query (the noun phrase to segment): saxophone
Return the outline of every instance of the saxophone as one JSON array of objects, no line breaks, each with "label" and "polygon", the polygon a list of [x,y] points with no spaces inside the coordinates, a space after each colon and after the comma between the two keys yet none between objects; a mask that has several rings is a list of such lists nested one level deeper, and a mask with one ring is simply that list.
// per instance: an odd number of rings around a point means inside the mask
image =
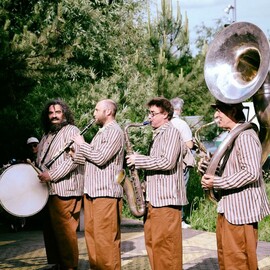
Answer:
[{"label": "saxophone", "polygon": [[[138,174],[138,172],[135,168],[135,166],[131,166],[128,170],[129,170],[129,174],[130,176],[125,175],[124,179],[121,183],[123,187],[131,213],[136,217],[142,217],[145,213],[146,208],[142,185],[141,184]],[[139,127],[144,126],[149,124],[149,122],[144,122],[142,123],[131,123],[126,125],[124,129],[124,136],[127,154],[133,154],[134,152],[129,138],[128,129],[131,127]]]},{"label": "saxophone", "polygon": [[[196,151],[199,158],[199,162],[197,159],[197,168],[201,175],[205,174],[207,169],[205,166],[210,162],[211,158],[210,152],[209,152],[201,141],[200,139],[199,132],[203,129],[212,125],[217,124],[217,122],[216,120],[201,126],[195,131],[194,136],[196,148]],[[210,201],[215,202],[217,201],[215,196],[214,193],[213,189],[209,189],[211,190],[204,190],[206,195],[206,196]]]},{"label": "saxophone", "polygon": [[200,138],[199,132],[203,129],[209,126],[213,125],[217,123],[216,121],[212,121],[212,122],[205,124],[201,126],[196,130],[194,134],[195,144],[197,150],[196,150],[200,158],[201,159],[205,159],[209,160],[211,157],[209,152],[201,141]]}]

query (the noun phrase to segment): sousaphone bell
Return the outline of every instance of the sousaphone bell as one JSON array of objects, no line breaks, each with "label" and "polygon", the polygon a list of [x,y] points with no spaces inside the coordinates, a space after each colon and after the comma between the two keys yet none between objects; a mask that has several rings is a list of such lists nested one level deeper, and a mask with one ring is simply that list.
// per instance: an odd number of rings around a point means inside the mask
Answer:
[{"label": "sousaphone bell", "polygon": [[216,37],[210,45],[205,59],[204,74],[206,83],[211,94],[217,99],[225,103],[234,104],[242,102],[252,97],[257,118],[260,125],[260,139],[263,146],[263,152],[262,163],[264,163],[270,151],[270,146],[268,142],[270,135],[270,109],[269,105],[270,97],[270,77],[269,73],[270,55],[270,51],[269,42],[262,30],[255,25],[247,22],[235,22],[218,33]]},{"label": "sousaphone bell", "polygon": [[[209,46],[206,56],[204,70],[205,81],[211,93],[216,99],[228,104],[234,104],[242,102],[252,97],[257,118],[260,125],[259,137],[263,148],[262,159],[262,165],[266,160],[270,151],[270,146],[269,142],[270,136],[270,77],[269,73],[270,53],[269,41],[261,29],[255,25],[247,22],[235,22],[219,32],[213,41]],[[224,154],[224,151],[217,149],[208,166],[207,173],[214,174],[218,163]],[[243,128],[249,128],[246,122]],[[227,138],[224,143],[230,143]],[[227,147],[223,145],[223,150]],[[231,138],[232,142],[235,138]]]}]

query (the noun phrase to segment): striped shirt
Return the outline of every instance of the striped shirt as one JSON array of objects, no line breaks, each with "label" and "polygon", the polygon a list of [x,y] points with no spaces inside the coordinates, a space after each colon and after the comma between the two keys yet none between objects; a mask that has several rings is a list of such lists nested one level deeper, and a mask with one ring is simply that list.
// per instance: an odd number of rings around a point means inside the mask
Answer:
[{"label": "striped shirt", "polygon": [[[70,143],[75,134],[80,133],[79,129],[73,125],[67,125],[62,127],[56,135],[49,133],[46,135],[44,135],[39,144],[38,151],[37,159],[37,163],[39,167],[44,171],[48,171],[51,178],[50,186],[51,186],[49,193],[51,195],[57,195],[65,197],[76,196],[81,196],[83,193],[83,183],[84,165],[74,164],[69,154],[65,152],[54,162],[48,170],[45,166],[45,164],[57,155],[59,151],[63,150],[68,143]],[[75,152],[79,148],[74,144]]]},{"label": "striped shirt", "polygon": [[137,155],[135,159],[135,165],[136,169],[146,169],[146,201],[149,201],[152,206],[157,207],[172,205],[185,205],[188,203],[186,195],[186,190],[183,178],[183,163],[182,158],[183,142],[179,131],[173,126],[171,122],[166,123],[156,130],[156,133],[151,147],[149,156],[141,155]]},{"label": "striped shirt", "polygon": [[233,145],[223,172],[221,177],[215,176],[214,181],[214,189],[221,191],[221,198],[218,204],[218,213],[224,213],[225,217],[230,223],[238,225],[251,223],[260,221],[263,218],[270,213],[270,208],[266,193],[265,186],[262,176],[261,161],[262,150],[260,142],[256,133],[253,129],[249,129],[240,133]]},{"label": "striped shirt", "polygon": [[121,198],[123,195],[123,190],[121,185],[116,182],[116,179],[120,171],[123,167],[124,151],[124,135],[122,130],[115,120],[101,128],[94,137],[90,144],[86,143],[86,142],[82,144],[79,151],[76,155],[74,162],[81,163],[86,158],[85,183],[85,193],[89,195],[91,198],[102,197],[106,197]]}]

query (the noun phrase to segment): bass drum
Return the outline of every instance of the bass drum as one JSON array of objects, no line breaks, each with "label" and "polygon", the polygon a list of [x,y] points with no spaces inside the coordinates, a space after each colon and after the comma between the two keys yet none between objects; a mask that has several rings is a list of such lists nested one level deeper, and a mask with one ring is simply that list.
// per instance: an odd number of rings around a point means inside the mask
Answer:
[{"label": "bass drum", "polygon": [[9,167],[1,174],[0,179],[0,204],[6,211],[12,215],[19,217],[28,217],[36,214],[43,209],[47,202],[49,194],[48,185],[41,183],[34,168],[28,164],[17,164]]}]

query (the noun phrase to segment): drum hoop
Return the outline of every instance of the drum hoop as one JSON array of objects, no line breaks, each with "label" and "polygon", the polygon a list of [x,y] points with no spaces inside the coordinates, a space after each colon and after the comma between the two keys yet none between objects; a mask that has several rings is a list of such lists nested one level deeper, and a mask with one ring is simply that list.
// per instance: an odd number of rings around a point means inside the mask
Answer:
[{"label": "drum hoop", "polygon": [[[23,163],[12,165],[5,169],[4,172],[0,175],[0,190],[1,187],[5,189],[5,184],[8,189],[10,184],[4,181],[11,180],[7,177],[11,176],[7,174],[13,174],[12,169],[16,174],[17,169],[19,174],[18,177],[20,180],[14,180],[14,184],[24,184],[20,182],[21,180],[26,181],[32,181],[31,184],[37,180],[38,185],[34,184],[38,189],[29,192],[40,192],[37,194],[32,194],[36,196],[27,196],[27,201],[26,205],[31,205],[31,206],[31,210],[29,212],[21,211],[21,206],[25,202],[21,202],[20,193],[15,190],[17,189],[12,189],[12,192],[18,193],[19,201],[13,198],[17,195],[12,193],[10,201],[8,195],[0,193],[0,204],[5,211],[14,216],[21,217],[27,217],[32,216],[36,214],[42,210],[45,206],[48,200],[49,196],[49,190],[48,186],[43,188],[40,183],[38,178],[33,180],[27,180],[23,178],[24,172],[27,167],[27,171],[31,172],[31,176],[38,174],[31,165]],[[32,198],[36,199],[37,197],[38,194],[38,199],[40,199],[40,203],[38,206],[36,201],[31,202]],[[15,206],[10,207],[13,202]],[[26,182],[23,188],[27,187]],[[18,209],[14,210],[17,206],[19,205]],[[34,210],[33,207],[37,207]],[[30,186],[33,187],[33,185]]]}]

